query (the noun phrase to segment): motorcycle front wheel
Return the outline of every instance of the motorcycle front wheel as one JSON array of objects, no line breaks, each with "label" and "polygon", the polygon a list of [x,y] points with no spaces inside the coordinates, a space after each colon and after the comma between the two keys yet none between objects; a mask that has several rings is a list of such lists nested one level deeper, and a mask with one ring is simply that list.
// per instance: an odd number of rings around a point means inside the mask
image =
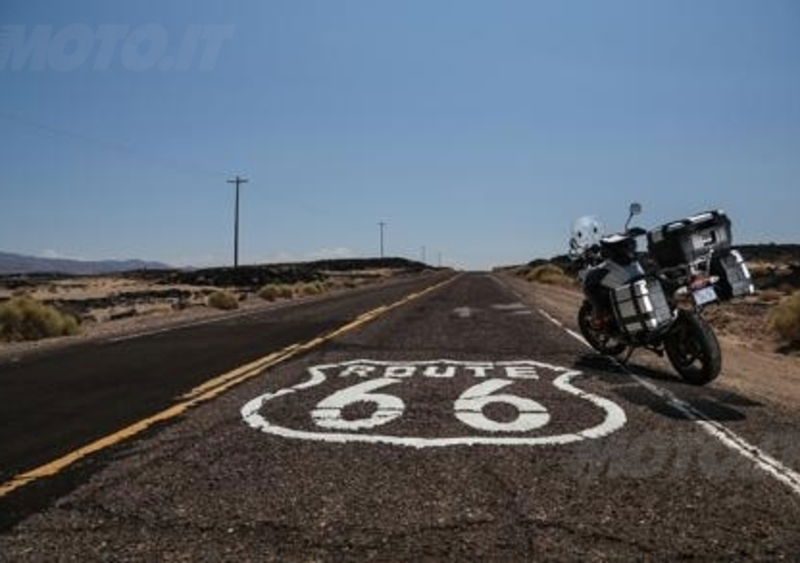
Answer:
[{"label": "motorcycle front wheel", "polygon": [[578,322],[580,330],[584,338],[592,347],[603,355],[616,356],[625,351],[627,347],[625,343],[610,335],[594,329],[592,326],[593,308],[591,302],[585,300],[578,313]]},{"label": "motorcycle front wheel", "polygon": [[704,385],[712,381],[721,373],[721,351],[716,335],[708,323],[700,316],[692,312],[682,311],[664,341],[665,350],[672,365],[687,383],[695,385]]}]

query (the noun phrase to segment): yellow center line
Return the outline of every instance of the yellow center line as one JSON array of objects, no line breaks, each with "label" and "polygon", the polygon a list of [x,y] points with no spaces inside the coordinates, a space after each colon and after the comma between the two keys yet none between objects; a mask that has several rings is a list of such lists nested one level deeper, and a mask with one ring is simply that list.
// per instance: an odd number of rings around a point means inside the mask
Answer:
[{"label": "yellow center line", "polygon": [[199,395],[207,390],[250,371],[255,370],[261,370],[266,365],[275,359],[297,348],[300,344],[294,344],[281,350],[249,363],[219,376],[213,378],[194,388],[180,397],[183,399],[189,399]]},{"label": "yellow center line", "polygon": [[231,388],[262,373],[267,369],[331,340],[345,333],[352,331],[409,302],[441,288],[457,279],[457,275],[389,305],[379,307],[324,335],[313,339],[305,343],[292,345],[211,379],[180,397],[181,401],[166,409],[79,448],[59,458],[31,470],[18,474],[0,486],[0,498],[36,480],[53,476],[85,457],[110,447],[141,433],[153,426],[176,418],[191,408],[214,398]]}]

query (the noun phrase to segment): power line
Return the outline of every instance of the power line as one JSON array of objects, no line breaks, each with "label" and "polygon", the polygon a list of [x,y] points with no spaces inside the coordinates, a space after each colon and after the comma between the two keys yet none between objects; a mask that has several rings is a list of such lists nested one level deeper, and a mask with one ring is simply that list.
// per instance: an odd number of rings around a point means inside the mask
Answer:
[{"label": "power line", "polygon": [[176,159],[146,153],[132,146],[87,135],[62,128],[56,127],[12,113],[0,111],[0,119],[11,121],[26,125],[52,136],[72,139],[97,148],[131,156],[140,160],[148,161],[184,174],[208,177],[220,177],[223,173],[198,166],[194,163],[180,161]]},{"label": "power line", "polygon": [[[142,151],[134,146],[88,135],[64,128],[54,126],[13,113],[0,110],[0,119],[21,124],[45,134],[50,137],[71,139],[100,150],[112,152],[162,167],[183,174],[198,177],[222,179],[228,173],[203,167],[192,161],[172,158],[168,156],[161,156]],[[279,193],[273,201],[276,206],[293,207],[306,213],[319,214],[324,214],[326,210],[304,201],[283,200]]]},{"label": "power line", "polygon": [[239,230],[239,212],[240,190],[240,184],[248,183],[249,180],[236,175],[234,179],[227,180],[227,183],[235,184],[236,188],[235,197],[235,209],[234,232],[234,268],[238,268]]}]

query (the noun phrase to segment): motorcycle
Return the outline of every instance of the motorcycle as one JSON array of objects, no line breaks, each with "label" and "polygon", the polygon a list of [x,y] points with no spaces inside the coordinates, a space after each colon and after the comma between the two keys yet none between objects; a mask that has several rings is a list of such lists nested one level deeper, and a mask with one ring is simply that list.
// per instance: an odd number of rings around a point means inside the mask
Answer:
[{"label": "motorcycle", "polygon": [[[719,376],[722,365],[721,350],[715,333],[703,316],[704,309],[712,304],[755,293],[750,273],[740,253],[731,248],[731,221],[722,210],[714,210],[669,223],[648,231],[639,227],[630,227],[631,220],[642,212],[641,204],[632,203],[623,233],[605,235],[600,221],[593,217],[582,217],[573,223],[569,255],[577,267],[585,297],[577,322],[586,341],[601,354],[618,357],[626,364],[636,349],[647,349],[661,356],[666,355],[674,368],[688,384],[705,385]],[[647,252],[639,252],[638,239],[647,238]]]}]

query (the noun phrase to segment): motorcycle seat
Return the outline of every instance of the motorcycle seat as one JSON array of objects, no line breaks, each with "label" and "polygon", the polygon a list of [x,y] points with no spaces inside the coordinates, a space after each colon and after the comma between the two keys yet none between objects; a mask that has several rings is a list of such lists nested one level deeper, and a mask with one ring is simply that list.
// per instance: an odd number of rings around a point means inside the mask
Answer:
[{"label": "motorcycle seat", "polygon": [[602,238],[600,241],[601,250],[603,255],[623,265],[628,265],[635,259],[636,253],[636,239],[629,236],[618,234],[614,234]]}]

